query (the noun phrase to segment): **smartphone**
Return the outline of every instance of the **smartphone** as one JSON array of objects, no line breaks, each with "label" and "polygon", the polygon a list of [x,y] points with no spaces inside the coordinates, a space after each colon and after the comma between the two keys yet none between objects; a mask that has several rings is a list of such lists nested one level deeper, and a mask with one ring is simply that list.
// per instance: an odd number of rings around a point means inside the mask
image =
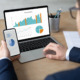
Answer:
[{"label": "smartphone", "polygon": [[10,52],[10,56],[15,56],[21,53],[20,52],[18,41],[16,30],[14,28],[12,29],[3,30],[3,32],[4,38],[7,44],[7,46]]}]

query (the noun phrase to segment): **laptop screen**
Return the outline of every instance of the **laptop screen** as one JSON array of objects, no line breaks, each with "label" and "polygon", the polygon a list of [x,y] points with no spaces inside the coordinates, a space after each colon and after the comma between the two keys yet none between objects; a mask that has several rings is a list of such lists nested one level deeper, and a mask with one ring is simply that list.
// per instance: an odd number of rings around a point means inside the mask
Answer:
[{"label": "laptop screen", "polygon": [[6,26],[8,28],[6,29],[15,28],[17,32],[18,40],[30,39],[31,38],[39,37],[47,35],[49,35],[49,27],[48,18],[48,14],[47,7],[40,7],[38,8],[23,9],[19,10],[5,11]]}]

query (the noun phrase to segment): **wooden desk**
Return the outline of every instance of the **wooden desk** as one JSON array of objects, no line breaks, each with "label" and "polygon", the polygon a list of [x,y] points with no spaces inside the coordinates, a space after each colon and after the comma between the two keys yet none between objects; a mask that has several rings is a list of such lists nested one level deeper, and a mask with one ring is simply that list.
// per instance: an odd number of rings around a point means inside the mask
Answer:
[{"label": "wooden desk", "polygon": [[[54,60],[50,60],[46,58],[42,59],[26,63],[22,64],[17,61],[14,61],[13,64],[17,75],[19,80],[42,80],[49,74],[50,74],[64,70],[72,69],[77,67],[80,66],[80,64],[68,61],[62,61]],[[61,14],[60,29],[61,30],[57,33],[52,33],[51,35],[55,37],[55,39],[61,43],[66,47],[67,47],[64,36],[62,32],[62,31],[66,30],[64,31],[73,31],[77,30],[76,27],[76,21],[71,18],[69,14],[69,12],[65,12]],[[3,30],[5,25],[4,24],[4,20],[0,20],[0,42],[2,38],[3,40],[2,34],[2,30]]]}]

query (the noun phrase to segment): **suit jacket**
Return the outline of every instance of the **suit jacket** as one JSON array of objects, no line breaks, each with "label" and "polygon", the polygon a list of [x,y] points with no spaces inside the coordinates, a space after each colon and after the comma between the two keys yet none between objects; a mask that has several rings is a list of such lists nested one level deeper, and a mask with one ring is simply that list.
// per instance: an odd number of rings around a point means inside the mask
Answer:
[{"label": "suit jacket", "polygon": [[0,61],[0,80],[18,80],[16,75],[11,61],[7,59],[3,59],[1,60]]},{"label": "suit jacket", "polygon": [[[16,75],[13,67],[12,62],[7,59],[2,59],[4,60],[0,60],[0,80],[17,80],[17,76]],[[71,70],[59,72],[51,75],[49,75],[44,79],[47,80],[80,80],[80,67],[77,68],[72,70]],[[70,52],[69,58],[71,60],[69,61],[80,62],[80,48],[77,48],[76,47],[72,48],[72,50]]]},{"label": "suit jacket", "polygon": [[[44,79],[47,80],[80,80],[80,67],[77,68],[72,70],[71,70],[59,72],[54,74],[49,75]],[[70,61],[79,62],[80,64],[80,48],[73,47],[70,52],[69,57]]]}]

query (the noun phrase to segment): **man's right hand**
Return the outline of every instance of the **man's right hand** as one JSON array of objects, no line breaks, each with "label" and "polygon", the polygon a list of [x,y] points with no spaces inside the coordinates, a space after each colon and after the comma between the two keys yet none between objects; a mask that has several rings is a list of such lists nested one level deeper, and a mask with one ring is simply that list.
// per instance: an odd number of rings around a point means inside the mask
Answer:
[{"label": "man's right hand", "polygon": [[[46,57],[46,58],[59,60],[66,60],[66,54],[67,48],[65,48],[65,47],[58,44],[53,43],[49,43],[44,49],[43,51]],[[56,52],[56,55],[52,54],[47,54],[46,52],[50,50],[52,50]]]}]

